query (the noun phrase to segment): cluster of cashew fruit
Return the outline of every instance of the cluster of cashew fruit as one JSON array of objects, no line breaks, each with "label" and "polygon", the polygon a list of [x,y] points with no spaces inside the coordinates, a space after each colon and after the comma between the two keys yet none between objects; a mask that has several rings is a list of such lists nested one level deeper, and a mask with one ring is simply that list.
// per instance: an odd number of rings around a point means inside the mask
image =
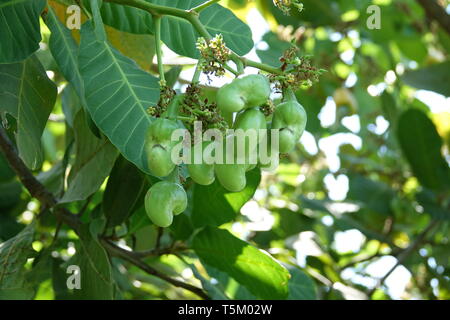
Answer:
[{"label": "cluster of cashew fruit", "polygon": [[[269,101],[271,92],[270,82],[263,74],[245,76],[237,79],[219,89],[216,96],[217,106],[223,114],[234,117],[232,129],[241,129],[245,131],[254,128],[259,136],[263,135],[268,144],[272,143],[271,129],[278,129],[278,153],[288,153],[292,151],[299,140],[305,128],[307,117],[304,109],[297,101],[291,89],[284,94],[282,102],[277,105],[273,113],[271,122],[267,122],[265,114],[259,109]],[[185,190],[179,182],[178,175],[172,175],[177,166],[171,159],[173,147],[180,142],[172,140],[172,133],[183,126],[180,121],[167,117],[160,117],[152,122],[147,133],[145,147],[150,171],[156,176],[161,178],[170,177],[153,185],[148,191],[145,201],[146,211],[151,220],[157,225],[163,227],[170,226],[173,220],[173,216],[181,213],[187,208],[187,196]],[[260,161],[249,161],[250,156],[255,153],[258,146],[252,145],[246,141],[244,145],[243,161],[237,161],[236,143],[230,144],[234,147],[227,149],[227,144],[237,137],[233,135],[225,135],[223,147],[223,160],[216,162],[206,161],[204,154],[196,155],[195,146],[191,148],[191,160],[186,165],[190,177],[196,184],[207,185],[212,184],[216,177],[221,185],[230,192],[238,192],[244,189],[246,185],[246,172],[252,169],[257,165],[264,166]],[[202,141],[202,150],[208,147],[211,141]],[[193,161],[196,156],[200,158],[200,162]],[[228,161],[227,154],[235,161]]]}]

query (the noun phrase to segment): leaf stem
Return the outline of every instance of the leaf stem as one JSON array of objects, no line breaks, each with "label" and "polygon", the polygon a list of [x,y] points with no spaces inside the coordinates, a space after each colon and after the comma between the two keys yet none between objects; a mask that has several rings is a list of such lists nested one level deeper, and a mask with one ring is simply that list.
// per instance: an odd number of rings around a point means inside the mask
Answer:
[{"label": "leaf stem", "polygon": [[[174,16],[187,20],[203,38],[208,41],[212,38],[205,26],[202,23],[199,18],[198,12],[190,10],[185,10],[177,8],[159,5],[142,0],[103,0],[106,2],[110,2],[135,7],[146,11],[155,16],[167,15]],[[237,64],[239,59],[243,63],[244,67],[247,66],[253,67],[274,74],[283,74],[282,70],[263,63],[257,62],[240,56],[233,52],[230,59]],[[224,68],[237,75],[239,73],[228,66]]]},{"label": "leaf stem", "polygon": [[199,58],[197,63],[195,71],[191,82],[193,83],[191,84],[197,84],[199,82],[201,73],[201,58]]},{"label": "leaf stem", "polygon": [[198,6],[191,9],[189,10],[194,12],[199,13],[203,10],[212,5],[219,2],[221,0],[210,0],[203,3],[204,4],[198,5]]},{"label": "leaf stem", "polygon": [[241,60],[245,67],[246,66],[253,67],[267,72],[270,73],[279,75],[283,73],[281,69],[273,67],[269,65],[251,60],[244,57],[239,56],[233,52],[232,57],[236,58],[236,57],[240,60]]},{"label": "leaf stem", "polygon": [[158,69],[160,77],[160,81],[161,85],[165,85],[165,80],[163,64],[162,58],[161,39],[161,16],[155,16],[154,14],[153,19],[154,26],[155,32],[155,48],[157,57]]}]

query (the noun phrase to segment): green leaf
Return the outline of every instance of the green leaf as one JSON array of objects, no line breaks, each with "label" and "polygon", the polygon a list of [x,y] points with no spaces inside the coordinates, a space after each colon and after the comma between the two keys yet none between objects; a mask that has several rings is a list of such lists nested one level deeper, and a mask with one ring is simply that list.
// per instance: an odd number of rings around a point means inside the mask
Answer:
[{"label": "green leaf", "polygon": [[289,281],[289,291],[288,300],[315,300],[317,299],[316,295],[316,291],[314,283],[311,278],[302,271],[298,269],[290,269],[291,278]]},{"label": "green leaf", "polygon": [[33,56],[21,62],[12,64],[0,64],[0,101],[2,101],[0,108],[0,114],[5,112],[10,114],[17,119],[17,134],[16,138],[19,155],[28,167],[34,170],[41,166],[43,159],[43,154],[41,144],[41,137],[50,113],[55,103],[57,91],[55,84],[48,78],[44,69],[36,56]]},{"label": "green leaf", "polygon": [[268,50],[256,50],[257,55],[261,60],[261,62],[277,67],[281,66],[280,58],[283,54],[285,50],[289,49],[292,45],[290,43],[279,39],[278,35],[272,32],[269,32],[264,35],[262,40],[266,42],[268,46]]},{"label": "green leaf", "polygon": [[142,202],[148,187],[147,181],[136,167],[128,161],[122,157],[119,157],[116,162],[109,178],[103,197],[103,210],[107,219],[107,227],[113,227],[122,224],[136,208],[137,205]]},{"label": "green leaf", "polygon": [[261,247],[269,247],[271,241],[278,240],[283,240],[304,231],[309,231],[314,230],[316,219],[308,217],[300,212],[294,212],[287,208],[271,208],[270,210],[275,220],[271,230],[256,232],[255,236],[250,239]]},{"label": "green leaf", "polygon": [[[233,12],[217,4],[215,4],[203,10],[200,14],[199,19],[209,33],[213,36],[217,34],[222,34],[226,45],[235,52],[240,55],[244,55],[250,51],[253,47],[253,43],[251,31],[249,27],[235,16]],[[161,28],[162,32],[162,41],[172,50],[181,55],[194,58],[198,58],[199,54],[196,45],[197,38],[201,36],[188,21],[177,17],[165,15],[163,16]],[[122,31],[134,33],[154,33],[151,16],[142,10],[114,4],[104,3],[101,9],[102,16],[106,24],[114,27]],[[160,5],[184,9],[190,9],[204,2],[203,0],[154,0],[149,2]]]},{"label": "green leaf", "polygon": [[406,72],[402,77],[403,81],[407,84],[411,86],[419,89],[430,90],[439,93],[448,97],[450,96],[450,60],[442,63],[436,64],[420,69]]},{"label": "green leaf", "polygon": [[76,116],[74,124],[75,141],[76,145],[75,151],[76,157],[68,178],[68,188],[61,200],[63,203],[81,200],[84,200],[99,189],[103,182],[111,171],[118,154],[117,150],[114,147],[106,138],[99,139],[93,135],[89,128],[84,116],[84,111],[81,110]]},{"label": "green leaf", "polygon": [[2,153],[0,153],[0,182],[5,182],[11,180],[15,175],[14,171],[12,170],[7,161],[4,157]]},{"label": "green leaf", "polygon": [[211,227],[207,227],[196,235],[193,241],[193,248],[203,262],[226,273],[247,288],[252,294],[263,299],[285,299],[288,294],[288,284],[289,274],[287,270],[269,255],[241,240],[235,237],[228,231]]},{"label": "green leaf", "polygon": [[65,169],[62,162],[58,162],[49,170],[40,172],[36,177],[46,188],[48,190],[54,194],[60,194],[64,187]]},{"label": "green leaf", "polygon": [[100,8],[102,6],[103,0],[89,0],[92,16],[94,31],[98,40],[105,41],[106,39],[106,34],[103,23],[101,15]]},{"label": "green leaf", "polygon": [[0,3],[0,33],[0,63],[8,63],[17,62],[25,59],[39,49],[39,43],[41,39],[39,21],[39,17],[46,4],[46,0],[24,0],[20,1],[14,0],[2,0]]},{"label": "green leaf", "polygon": [[409,163],[414,174],[419,180],[423,186],[433,190],[443,190],[449,187],[450,181],[450,170],[448,165],[441,154],[442,140],[437,131],[435,126],[425,113],[416,109],[409,109],[400,116],[398,127],[398,137],[402,151]]},{"label": "green leaf", "polygon": [[131,216],[129,220],[128,229],[128,234],[130,235],[138,231],[143,228],[152,224],[146,213],[144,205],[142,205],[139,209],[134,211]]},{"label": "green leaf", "polygon": [[[104,2],[100,9],[101,13],[104,23],[117,29],[126,32],[137,34],[146,34],[151,33],[150,27],[152,24],[152,19],[151,14],[146,11],[136,8],[129,6],[112,3]],[[90,5],[88,0],[84,0],[86,6],[90,11]]]},{"label": "green leaf", "polygon": [[11,181],[4,183],[0,183],[0,208],[5,208],[12,207],[17,204],[20,200],[20,198],[22,191],[22,185],[17,181]]},{"label": "green leaf", "polygon": [[214,300],[229,300],[229,299],[223,291],[225,291],[221,288],[220,288],[218,284],[214,284],[209,280],[204,278],[200,273],[194,264],[188,264],[194,275],[197,279],[199,279],[202,284],[202,286],[208,294],[211,299]]},{"label": "green leaf", "polygon": [[51,32],[49,40],[49,48],[63,75],[71,84],[75,90],[83,106],[86,106],[85,100],[84,87],[78,67],[78,46],[72,36],[71,31],[60,22],[51,7],[49,7],[46,23]]},{"label": "green leaf", "polygon": [[[214,4],[203,10],[200,14],[200,21],[211,35],[222,34],[225,42],[228,47],[239,55],[246,55],[253,47],[252,33],[249,27],[235,16],[231,11],[217,4]],[[185,20],[170,16],[163,16],[161,28],[162,32],[162,41],[171,49],[178,54],[189,57],[196,58],[199,56],[196,46],[197,38],[201,36],[195,30],[190,23]],[[176,7],[182,9],[190,9],[204,2],[203,0],[158,0],[152,2],[162,5]]]},{"label": "green leaf", "polygon": [[355,174],[349,174],[349,191],[347,195],[347,199],[353,200],[359,203],[363,206],[375,212],[386,215],[391,214],[390,203],[394,196],[394,191],[387,185],[381,182],[377,181]]},{"label": "green leaf", "polygon": [[4,243],[0,244],[0,300],[23,299],[29,299],[33,296],[33,291],[30,286],[28,286],[25,280],[25,271],[24,266],[28,258],[32,255],[33,251],[31,246],[34,234],[34,224],[30,224],[18,234]]},{"label": "green leaf", "polygon": [[200,227],[208,225],[218,226],[234,219],[242,207],[254,194],[260,182],[261,176],[260,170],[257,168],[247,173],[247,185],[241,192],[231,193],[222,187],[217,180],[209,186],[195,185],[194,194],[192,218],[193,223],[196,227]]},{"label": "green leaf", "polygon": [[183,69],[181,65],[177,65],[177,66],[172,67],[169,71],[165,72],[165,78],[167,86],[173,88],[173,87],[178,80],[179,77],[182,70]]},{"label": "green leaf", "polygon": [[433,218],[441,220],[450,220],[450,211],[442,206],[439,200],[437,195],[428,189],[425,189],[420,191],[420,192],[416,194],[416,198],[419,203],[423,208],[424,212],[430,214]]},{"label": "green leaf", "polygon": [[223,292],[228,296],[229,295],[231,299],[236,300],[256,300],[257,298],[247,290],[247,288],[238,283],[235,279],[232,278],[227,274],[218,270],[217,269],[205,264],[204,266],[209,276],[217,281],[216,287]]},{"label": "green leaf", "polygon": [[88,227],[86,227],[81,231],[80,238],[80,248],[76,255],[76,262],[80,268],[81,289],[75,291],[75,297],[79,299],[88,300],[113,300],[113,284],[111,266],[107,255],[103,247],[94,239],[89,231]]},{"label": "green leaf", "polygon": [[93,120],[100,129],[121,152],[125,157],[143,171],[149,173],[144,147],[144,138],[148,127],[152,120],[145,110],[150,106],[156,104],[159,98],[159,86],[156,78],[138,68],[135,62],[123,56],[106,42],[96,39],[91,23],[87,22],[81,28],[81,41],[79,59],[80,70],[85,86],[87,106]]}]

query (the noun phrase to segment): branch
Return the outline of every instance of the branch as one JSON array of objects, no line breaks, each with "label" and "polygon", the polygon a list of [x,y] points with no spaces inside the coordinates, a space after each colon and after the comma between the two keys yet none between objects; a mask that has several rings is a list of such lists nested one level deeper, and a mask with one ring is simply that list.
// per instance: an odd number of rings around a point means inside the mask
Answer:
[{"label": "branch", "polygon": [[[122,5],[126,5],[144,10],[155,16],[159,16],[166,15],[178,17],[188,21],[200,35],[208,41],[212,38],[208,31],[199,18],[199,12],[192,10],[185,10],[177,8],[158,5],[141,0],[103,0],[106,2],[116,3]],[[282,71],[278,68],[273,67],[269,65],[251,60],[240,56],[233,52],[230,58],[237,64],[241,62],[246,66],[254,67],[267,72],[275,74],[282,74]],[[208,0],[205,4],[210,2]]]},{"label": "branch", "polygon": [[101,239],[102,244],[109,253],[115,256],[127,261],[136,266],[144,271],[149,274],[157,277],[177,287],[185,289],[194,293],[200,297],[206,300],[210,299],[208,295],[200,288],[171,278],[148,265],[141,260],[134,252],[126,250],[117,246],[111,242],[107,240]]},{"label": "branch", "polygon": [[[82,224],[81,219],[65,208],[59,207],[55,196],[44,187],[33,175],[20,158],[14,146],[10,140],[4,128],[0,124],[0,149],[11,167],[15,172],[26,189],[30,192],[31,196],[40,201],[42,205],[50,208],[54,208],[54,212],[56,216],[60,221],[65,223],[74,230],[78,235]],[[163,274],[149,266],[140,260],[138,252],[137,256],[134,252],[127,251],[116,246],[104,240],[102,242],[106,250],[112,254],[116,255],[132,263],[148,273],[157,277],[175,286],[180,287],[192,292],[205,299],[210,299],[202,289],[196,287],[171,278]],[[59,231],[59,226],[55,234]],[[164,253],[162,249],[159,253]],[[149,252],[144,252],[144,254],[149,254]],[[158,253],[155,250],[154,254]]]},{"label": "branch", "polygon": [[159,77],[160,75],[160,81],[161,85],[165,84],[165,79],[163,62],[162,58],[161,39],[161,16],[153,16],[153,20],[155,37],[155,49],[157,58]]},{"label": "branch", "polygon": [[68,210],[62,207],[58,207],[56,199],[53,194],[48,191],[33,175],[19,156],[14,146],[10,140],[4,128],[0,124],[0,148],[12,169],[14,170],[22,183],[34,198],[38,199],[43,205],[50,208],[54,208],[55,214],[59,220],[65,223],[77,232],[81,225],[80,220]]},{"label": "branch", "polygon": [[429,232],[430,232],[438,225],[439,221],[437,220],[432,220],[428,226],[422,231],[412,244],[402,251],[397,255],[397,263],[380,279],[375,287],[370,291],[369,296],[373,294],[375,290],[381,286],[397,267],[403,264],[408,257],[424,242]]},{"label": "branch", "polygon": [[450,16],[445,10],[437,1],[433,0],[417,0],[418,4],[422,6],[425,11],[427,16],[432,20],[433,20],[437,21],[442,28],[449,34],[450,34]]}]

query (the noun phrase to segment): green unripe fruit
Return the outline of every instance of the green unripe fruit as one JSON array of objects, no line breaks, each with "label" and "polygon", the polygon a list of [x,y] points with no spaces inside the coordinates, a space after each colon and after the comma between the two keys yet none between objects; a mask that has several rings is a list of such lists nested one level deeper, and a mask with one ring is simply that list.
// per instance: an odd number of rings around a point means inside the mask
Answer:
[{"label": "green unripe fruit", "polygon": [[185,191],[181,185],[176,183],[165,181],[160,181],[152,186],[147,193],[145,199],[145,209],[148,216],[154,224],[160,227],[167,227],[171,225],[173,221],[173,216],[180,214],[187,208],[187,196]]},{"label": "green unripe fruit", "polygon": [[[235,130],[241,129],[249,135],[245,136],[244,141],[245,155],[245,163],[256,163],[258,156],[257,154],[258,150],[257,146],[260,140],[264,138],[267,134],[267,126],[266,119],[263,113],[257,108],[253,108],[251,109],[243,110],[237,115],[234,126]],[[239,139],[237,137],[235,140],[235,149],[237,153],[238,143]],[[257,139],[251,143],[250,139]],[[247,130],[255,130],[254,133]],[[254,162],[250,162],[250,156]]]},{"label": "green unripe fruit", "polygon": [[246,184],[246,177],[245,173],[248,166],[240,164],[215,164],[215,172],[218,179],[220,183],[223,187],[229,191],[233,192],[237,192],[241,191],[245,188]]},{"label": "green unripe fruit", "polygon": [[307,120],[307,116],[303,107],[297,101],[287,101],[278,105],[273,115],[272,125],[272,129],[279,129],[279,149],[280,153],[288,153],[292,151],[303,133]]},{"label": "green unripe fruit", "polygon": [[234,81],[220,88],[217,93],[217,105],[224,113],[237,112],[246,108],[256,107],[262,105],[268,101],[271,92],[269,80],[264,76],[259,74],[257,75],[249,75],[242,78],[235,79]]},{"label": "green unripe fruit", "polygon": [[173,170],[175,166],[171,158],[172,148],[179,142],[175,141],[171,141],[171,138],[173,131],[179,128],[178,124],[174,121],[168,119],[158,118],[150,124],[147,132],[145,144],[145,149],[147,156],[148,166],[153,174],[160,177],[164,177],[170,174]]},{"label": "green unripe fruit", "polygon": [[[202,185],[209,185],[213,183],[215,179],[214,168],[214,164],[207,164],[204,159],[202,154],[198,155],[201,163],[197,163],[195,158],[196,154],[196,145],[191,146],[191,152],[190,163],[186,165],[190,176],[195,183]],[[211,142],[202,142],[202,148],[201,152],[203,152],[205,149]]]}]

